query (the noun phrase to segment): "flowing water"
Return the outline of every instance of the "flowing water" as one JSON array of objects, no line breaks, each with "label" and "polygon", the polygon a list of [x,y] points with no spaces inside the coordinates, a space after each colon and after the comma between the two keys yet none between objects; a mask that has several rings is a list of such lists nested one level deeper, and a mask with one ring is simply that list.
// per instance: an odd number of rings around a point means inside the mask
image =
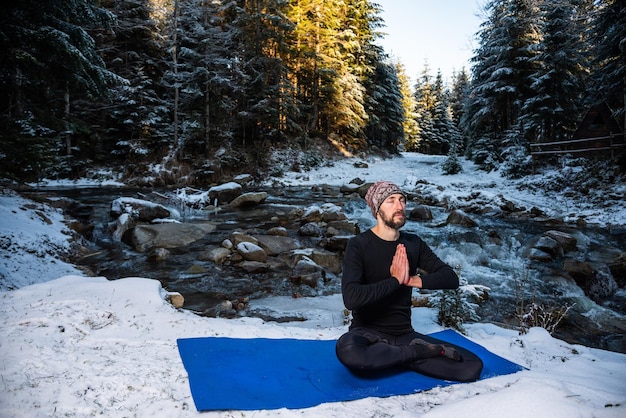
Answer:
[{"label": "flowing water", "polygon": [[[203,261],[201,254],[209,248],[217,247],[234,231],[262,232],[274,226],[284,226],[301,247],[315,247],[317,243],[315,239],[298,236],[299,220],[287,216],[294,209],[329,203],[340,205],[349,219],[357,221],[362,232],[373,225],[373,220],[363,199],[343,196],[337,188],[303,187],[283,189],[263,188],[269,195],[264,203],[251,209],[223,210],[193,210],[171,199],[160,202],[172,210],[180,222],[212,222],[218,226],[215,232],[183,249],[173,249],[169,258],[158,262],[113,238],[111,232],[111,202],[118,197],[144,197],[152,191],[111,188],[88,188],[46,189],[44,193],[68,197],[94,209],[87,217],[95,227],[89,238],[92,254],[75,261],[98,276],[104,276],[112,280],[125,277],[145,277],[159,280],[167,290],[179,292],[185,297],[185,308],[205,314],[225,300],[251,299],[282,295],[315,296],[340,292],[340,276],[329,274],[322,287],[315,288],[289,281],[290,270],[280,268],[264,273],[247,273],[236,267]],[[577,249],[565,256],[593,263],[608,263],[610,257],[626,248],[626,235],[612,235],[605,230],[583,229],[491,216],[471,216],[480,226],[472,228],[446,224],[447,213],[443,208],[432,207],[434,221],[424,222],[408,221],[404,230],[419,234],[445,262],[460,269],[462,278],[471,284],[488,286],[488,299],[480,304],[478,311],[482,321],[511,326],[520,325],[514,314],[521,303],[520,289],[524,289],[526,306],[534,301],[548,307],[573,306],[554,335],[570,342],[626,353],[626,291],[622,288],[611,298],[599,304],[591,301],[573,281],[562,274],[562,259],[549,263],[530,262],[524,250],[537,235],[554,228],[577,238]],[[168,190],[161,190],[159,196],[173,195]]]}]

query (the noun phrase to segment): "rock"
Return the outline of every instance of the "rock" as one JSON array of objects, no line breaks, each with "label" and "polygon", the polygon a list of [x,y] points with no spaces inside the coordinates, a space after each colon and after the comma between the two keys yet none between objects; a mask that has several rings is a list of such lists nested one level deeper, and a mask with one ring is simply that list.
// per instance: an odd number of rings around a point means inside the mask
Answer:
[{"label": "rock", "polygon": [[263,249],[259,246],[253,243],[244,241],[236,245],[236,248],[238,252],[245,260],[250,261],[256,261],[263,262],[267,261],[267,255]]},{"label": "rock", "polygon": [[304,256],[295,264],[293,271],[292,282],[301,284],[305,284],[312,288],[316,288],[320,279],[324,279],[324,274],[323,269],[308,257]]},{"label": "rock", "polygon": [[234,177],[233,181],[243,186],[246,186],[250,184],[254,181],[254,177],[250,174],[247,174],[243,173],[245,174],[240,174]]},{"label": "rock", "polygon": [[[127,213],[123,213],[114,221],[113,225],[113,229],[112,236],[114,240],[119,241],[125,241],[125,236],[128,231],[133,229],[136,225],[136,221],[131,215]],[[132,240],[130,240],[131,244],[132,246]]]},{"label": "rock", "polygon": [[340,188],[340,192],[344,194],[347,194],[358,193],[358,192],[360,185],[358,184],[351,183],[346,185],[342,185]]},{"label": "rock", "polygon": [[174,307],[178,309],[183,307],[184,305],[184,298],[181,293],[175,292],[168,292],[166,295],[166,300],[171,303]]},{"label": "rock", "polygon": [[231,253],[229,249],[222,247],[217,247],[208,250],[202,253],[198,258],[203,261],[211,261],[219,265],[224,263],[229,257]]},{"label": "rock", "polygon": [[603,266],[595,271],[590,264],[582,261],[571,259],[567,259],[564,263],[563,269],[572,277],[580,288],[593,300],[599,303],[614,295],[617,291],[619,287],[612,275],[609,266]]},{"label": "rock", "polygon": [[202,316],[221,318],[234,318],[237,316],[237,312],[233,305],[231,301],[226,300],[222,302],[218,305],[207,309],[202,312]]},{"label": "rock", "polygon": [[330,235],[322,240],[320,243],[320,246],[325,249],[334,252],[341,252],[345,251],[348,241],[355,235]]},{"label": "rock", "polygon": [[530,251],[529,256],[530,259],[542,262],[548,262],[552,261],[552,256],[549,254],[541,250],[536,248],[532,248]]},{"label": "rock", "polygon": [[[357,221],[343,220],[338,220],[334,221],[328,221],[328,228],[333,228],[341,233],[347,233],[352,235],[356,235],[360,233],[360,229]],[[327,233],[327,235],[339,235],[337,234],[331,234]]]},{"label": "rock", "polygon": [[245,260],[238,264],[238,268],[239,267],[245,270],[246,272],[251,273],[263,273],[267,271],[268,270],[268,266],[266,263],[258,261],[251,261]]},{"label": "rock", "polygon": [[577,242],[576,238],[569,234],[560,231],[554,230],[548,230],[544,235],[551,238],[559,243],[562,248],[564,252],[574,251],[577,247]]},{"label": "rock", "polygon": [[304,212],[301,217],[301,223],[312,223],[321,222],[323,214],[322,213],[322,209],[318,206],[310,206],[304,210]]},{"label": "rock", "polygon": [[152,248],[159,247],[169,249],[183,247],[192,243],[202,238],[216,229],[215,225],[208,223],[187,223],[183,224],[175,223],[165,223],[167,224],[144,225],[139,225],[133,228],[131,238],[133,245],[138,252],[145,252]]},{"label": "rock", "polygon": [[375,183],[369,182],[366,183],[364,183],[359,187],[358,192],[361,198],[364,198],[367,193],[368,189]]},{"label": "rock", "polygon": [[590,264],[579,260],[573,259],[566,259],[563,264],[563,268],[569,276],[573,278],[578,285],[582,288],[586,287],[586,283],[593,277],[593,270]]},{"label": "rock", "polygon": [[322,217],[322,221],[329,223],[330,222],[334,222],[346,220],[347,216],[343,212],[342,208],[340,206],[330,203],[326,203],[321,206]]},{"label": "rock", "polygon": [[55,208],[59,208],[60,209],[71,218],[79,219],[83,221],[88,221],[94,213],[94,207],[77,201],[73,199],[65,197],[56,197],[52,199],[48,198],[44,199],[46,203]]},{"label": "rock", "polygon": [[162,205],[157,204],[144,200],[126,197],[121,197],[113,201],[111,205],[111,215],[116,218],[125,213],[129,214],[133,218],[142,222],[149,222],[159,218],[168,218],[170,215],[170,211]]},{"label": "rock", "polygon": [[460,225],[464,227],[476,227],[477,223],[466,214],[463,211],[457,210],[452,211],[447,218],[447,224],[456,224]]},{"label": "rock", "polygon": [[309,248],[294,251],[284,257],[290,259],[286,262],[293,267],[302,259],[306,257],[312,260],[317,265],[321,266],[323,269],[335,274],[341,273],[342,261],[338,254],[331,251]]},{"label": "rock", "polygon": [[335,228],[331,226],[327,226],[326,230],[324,234],[326,237],[330,237],[334,236],[342,234],[341,233],[341,232]]},{"label": "rock", "polygon": [[502,238],[496,230],[491,230],[488,232],[489,242],[498,246],[502,244]]},{"label": "rock", "polygon": [[534,217],[540,217],[544,218],[548,216],[547,215],[545,212],[538,208],[534,206],[530,209],[529,213]]},{"label": "rock", "polygon": [[200,265],[194,264],[195,265],[191,265],[187,270],[187,273],[194,275],[203,274],[207,273],[207,269],[204,267]]},{"label": "rock", "polygon": [[613,261],[609,263],[609,267],[614,278],[618,284],[622,288],[626,286],[626,254],[621,254],[613,260]]},{"label": "rock", "polygon": [[163,248],[155,248],[150,251],[148,255],[148,259],[151,261],[158,262],[163,261],[169,258],[171,254],[167,249]]},{"label": "rock", "polygon": [[257,205],[264,202],[268,196],[266,192],[252,192],[246,193],[240,195],[235,198],[230,202],[231,206],[236,207],[245,207]]},{"label": "rock", "polygon": [[354,178],[349,182],[349,184],[353,184],[360,185],[364,184],[365,182],[364,180],[358,177]]},{"label": "rock", "polygon": [[554,258],[563,257],[564,253],[562,246],[554,239],[550,237],[543,235],[539,239],[533,247],[551,255]]},{"label": "rock", "polygon": [[265,250],[268,255],[276,255],[294,250],[298,247],[296,241],[289,237],[284,236],[264,235],[258,235],[254,237],[257,241],[259,246]]},{"label": "rock", "polygon": [[298,233],[299,235],[303,236],[318,237],[322,235],[322,231],[318,224],[313,222],[309,222],[299,228]]},{"label": "rock", "polygon": [[583,289],[591,299],[598,303],[599,303],[614,295],[618,291],[618,286],[611,274],[608,266],[604,266],[596,271],[592,280],[587,282],[587,287]]},{"label": "rock", "polygon": [[501,195],[497,196],[499,197],[502,203],[500,206],[500,208],[502,211],[514,213],[515,212],[521,212],[526,210],[526,208],[522,206],[519,206],[512,202],[506,199]]},{"label": "rock", "polygon": [[471,243],[476,244],[482,247],[482,238],[480,234],[473,230],[471,231],[465,231],[453,234],[449,238],[451,242],[462,243]]},{"label": "rock", "polygon": [[87,223],[80,221],[67,221],[66,223],[69,228],[73,231],[85,237],[90,238],[92,237],[95,225]]},{"label": "rock", "polygon": [[433,218],[432,211],[427,206],[423,205],[419,205],[411,210],[409,214],[409,219],[417,221],[431,221]]},{"label": "rock", "polygon": [[336,274],[340,273],[342,268],[342,260],[336,253],[328,251],[313,248],[309,256],[314,262],[326,270]]},{"label": "rock", "polygon": [[258,245],[258,240],[252,236],[243,233],[239,231],[236,231],[230,234],[229,240],[235,248],[239,243],[244,242],[249,242]]},{"label": "rock", "polygon": [[286,228],[282,227],[271,227],[267,232],[268,235],[281,236],[288,236],[288,232]]},{"label": "rock", "polygon": [[216,199],[218,204],[222,204],[229,203],[242,194],[242,186],[235,182],[229,182],[224,184],[210,188],[208,191],[210,199],[213,205]]}]

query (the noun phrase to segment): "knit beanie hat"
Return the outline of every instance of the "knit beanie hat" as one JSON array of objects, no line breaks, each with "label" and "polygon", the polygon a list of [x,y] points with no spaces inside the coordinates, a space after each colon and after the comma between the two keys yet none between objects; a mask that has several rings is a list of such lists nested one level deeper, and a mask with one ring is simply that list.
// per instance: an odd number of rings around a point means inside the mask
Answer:
[{"label": "knit beanie hat", "polygon": [[371,210],[372,214],[375,218],[381,205],[388,196],[395,194],[402,194],[406,199],[406,194],[396,185],[388,181],[379,181],[370,186],[365,196],[366,201]]}]

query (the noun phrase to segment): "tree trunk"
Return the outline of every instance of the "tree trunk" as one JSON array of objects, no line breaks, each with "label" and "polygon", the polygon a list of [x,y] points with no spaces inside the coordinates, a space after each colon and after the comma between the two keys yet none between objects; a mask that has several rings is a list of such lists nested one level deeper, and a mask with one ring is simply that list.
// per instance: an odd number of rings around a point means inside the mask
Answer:
[{"label": "tree trunk", "polygon": [[65,134],[66,155],[70,156],[72,154],[71,135],[69,123],[70,111],[70,96],[69,87],[66,82],[66,86],[64,94],[64,125],[65,129],[64,136]]},{"label": "tree trunk", "polygon": [[205,87],[205,114],[204,131],[205,143],[205,154],[208,158],[210,150],[210,85],[209,76],[207,73],[207,77]]},{"label": "tree trunk", "polygon": [[173,156],[177,159],[179,143],[178,133],[179,129],[178,124],[179,91],[178,80],[177,50],[177,28],[179,9],[179,2],[176,0],[174,3],[173,24],[172,53],[171,51],[172,56],[174,79],[175,80],[174,87],[174,97],[173,120],[173,145],[174,151]]}]

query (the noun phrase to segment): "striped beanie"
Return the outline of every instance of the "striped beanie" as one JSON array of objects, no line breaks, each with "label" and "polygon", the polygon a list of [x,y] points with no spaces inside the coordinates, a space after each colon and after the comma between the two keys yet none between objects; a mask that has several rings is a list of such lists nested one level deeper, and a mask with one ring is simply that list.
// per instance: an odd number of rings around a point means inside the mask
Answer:
[{"label": "striped beanie", "polygon": [[381,205],[388,196],[395,194],[402,194],[406,199],[406,194],[396,185],[388,181],[379,181],[370,186],[365,196],[365,199],[372,212],[372,214],[375,218]]}]

